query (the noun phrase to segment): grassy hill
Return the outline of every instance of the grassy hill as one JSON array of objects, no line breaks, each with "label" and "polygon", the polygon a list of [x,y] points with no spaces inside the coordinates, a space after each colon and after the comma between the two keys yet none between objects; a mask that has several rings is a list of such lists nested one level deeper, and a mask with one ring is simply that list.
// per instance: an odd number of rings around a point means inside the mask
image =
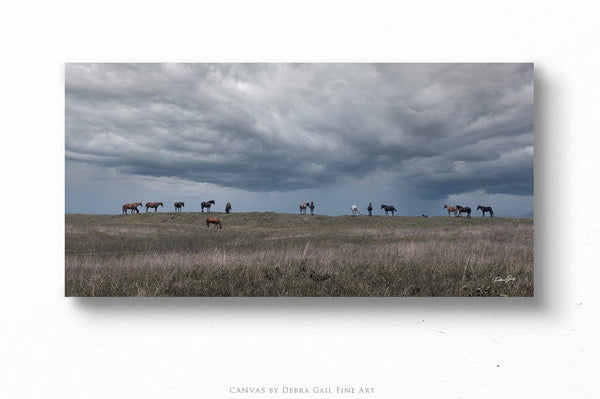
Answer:
[{"label": "grassy hill", "polygon": [[223,229],[205,226],[206,213],[151,212],[125,215],[81,215],[69,214],[65,216],[66,296],[533,296],[533,219],[481,218],[350,216],[335,217],[272,213],[209,213],[222,219]]}]

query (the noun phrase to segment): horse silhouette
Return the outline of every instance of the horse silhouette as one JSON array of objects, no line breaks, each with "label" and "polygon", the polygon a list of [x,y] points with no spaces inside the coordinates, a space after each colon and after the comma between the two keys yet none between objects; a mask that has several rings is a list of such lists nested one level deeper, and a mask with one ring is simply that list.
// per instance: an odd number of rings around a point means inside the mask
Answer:
[{"label": "horse silhouette", "polygon": [[211,203],[213,206],[215,203],[214,199],[209,201],[205,201],[201,203],[201,211],[204,212],[204,208],[207,208],[207,211],[210,212]]}]

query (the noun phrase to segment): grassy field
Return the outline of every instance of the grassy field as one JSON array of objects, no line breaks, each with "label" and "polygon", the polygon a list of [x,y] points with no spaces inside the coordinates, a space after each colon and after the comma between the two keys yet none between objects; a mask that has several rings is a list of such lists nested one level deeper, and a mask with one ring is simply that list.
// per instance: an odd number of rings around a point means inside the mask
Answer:
[{"label": "grassy field", "polygon": [[481,218],[350,216],[333,217],[271,213],[210,213],[222,219],[224,229],[206,228],[206,213],[185,213],[152,212],[126,215],[65,215],[65,292],[69,296],[533,296],[533,219]]}]

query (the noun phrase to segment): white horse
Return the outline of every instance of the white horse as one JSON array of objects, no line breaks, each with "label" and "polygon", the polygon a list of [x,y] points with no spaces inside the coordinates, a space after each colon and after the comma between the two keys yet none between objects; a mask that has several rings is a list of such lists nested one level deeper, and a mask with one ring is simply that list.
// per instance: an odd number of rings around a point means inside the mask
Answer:
[{"label": "white horse", "polygon": [[359,215],[361,214],[359,209],[356,205],[352,205],[351,207],[352,215],[354,216],[358,214]]}]

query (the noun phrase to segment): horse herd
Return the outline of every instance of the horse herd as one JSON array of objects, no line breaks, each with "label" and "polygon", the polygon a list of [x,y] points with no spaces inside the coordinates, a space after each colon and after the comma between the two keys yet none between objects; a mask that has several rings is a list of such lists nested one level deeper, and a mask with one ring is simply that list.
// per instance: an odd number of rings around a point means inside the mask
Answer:
[{"label": "horse herd", "polygon": [[[143,207],[143,202],[136,202],[134,203],[127,203],[122,206],[122,214],[127,214],[128,209],[132,214],[134,211],[139,214],[139,207]],[[149,202],[145,204],[146,212],[148,212],[148,210],[153,208],[156,213],[158,206],[164,207],[163,202]],[[205,207],[209,213],[211,206],[215,204],[215,200],[211,200],[207,201],[203,201],[201,204],[201,211],[204,212]],[[175,212],[181,212],[181,208],[185,207],[183,202],[175,202],[174,205]],[[230,213],[232,209],[231,204],[229,201],[226,205],[225,210],[226,213]]]},{"label": "horse herd", "polygon": [[[471,208],[458,205],[452,206],[444,204],[443,208],[447,210],[449,218],[452,214],[456,217],[461,217],[463,213],[467,213],[467,217],[471,217]],[[122,206],[122,213],[125,215],[128,211],[139,213],[139,207],[143,207],[143,202],[137,202],[133,203],[127,203]],[[314,211],[315,207],[314,202],[304,202],[299,205],[300,214],[306,214],[306,210],[310,208],[310,214],[314,216]],[[397,212],[396,208],[392,205],[381,204],[380,209],[384,210],[386,217],[391,211],[392,217]],[[219,228],[222,228],[222,223],[217,217],[208,217],[206,223],[208,228],[212,224]],[[156,213],[159,206],[164,207],[163,202],[149,202],[145,204],[146,210],[153,209]],[[477,210],[482,210],[482,216],[485,217],[485,212],[489,213],[490,217],[493,217],[493,207],[477,205]],[[214,200],[210,200],[201,202],[201,210],[203,213],[205,208],[210,213],[211,206],[216,204]],[[351,205],[352,216],[362,215],[357,205]],[[174,205],[175,212],[180,212],[184,206],[184,202],[175,202]],[[225,207],[225,211],[228,215],[232,209],[231,203],[227,202]],[[373,209],[372,203],[369,203],[367,207],[368,215],[371,216]],[[429,216],[423,213],[421,216],[426,218]]]},{"label": "horse herd", "polygon": [[[462,213],[467,213],[467,217],[471,217],[471,207],[463,207],[459,205],[454,206],[444,205],[444,209],[446,209],[450,218],[452,213],[456,217],[461,217]],[[485,212],[489,213],[490,217],[493,217],[493,211],[492,207],[488,206],[484,206],[478,205],[477,210],[482,210],[482,216],[485,217]]]}]

